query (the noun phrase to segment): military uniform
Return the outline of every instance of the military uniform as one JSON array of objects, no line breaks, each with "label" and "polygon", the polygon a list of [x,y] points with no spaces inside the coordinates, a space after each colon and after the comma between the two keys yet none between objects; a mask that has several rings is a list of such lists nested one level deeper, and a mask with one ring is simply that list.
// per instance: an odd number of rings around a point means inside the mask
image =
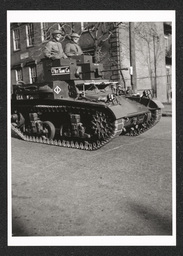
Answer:
[{"label": "military uniform", "polygon": [[73,42],[69,42],[71,43],[67,43],[65,47],[65,53],[68,57],[76,55],[82,55],[83,53],[80,46],[77,44]]},{"label": "military uniform", "polygon": [[[83,53],[80,46],[79,46],[77,42],[80,36],[76,33],[73,33],[71,36],[71,42],[66,44],[65,49],[65,54],[69,57],[77,55],[82,55]],[[74,38],[77,39],[75,42]]]},{"label": "military uniform", "polygon": [[54,38],[48,42],[45,47],[44,53],[46,57],[53,59],[67,58],[67,57],[64,52],[62,46],[62,44],[61,43],[57,41]]}]

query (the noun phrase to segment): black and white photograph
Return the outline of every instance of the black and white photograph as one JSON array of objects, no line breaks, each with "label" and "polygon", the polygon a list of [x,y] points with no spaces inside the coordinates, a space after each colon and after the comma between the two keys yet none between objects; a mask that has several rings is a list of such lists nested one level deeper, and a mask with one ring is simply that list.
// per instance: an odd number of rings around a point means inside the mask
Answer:
[{"label": "black and white photograph", "polygon": [[105,11],[101,12],[95,11],[7,11],[8,90],[7,88],[8,105],[8,245],[60,245],[105,245],[109,246],[154,245],[176,245],[176,216],[175,115],[175,11]]}]

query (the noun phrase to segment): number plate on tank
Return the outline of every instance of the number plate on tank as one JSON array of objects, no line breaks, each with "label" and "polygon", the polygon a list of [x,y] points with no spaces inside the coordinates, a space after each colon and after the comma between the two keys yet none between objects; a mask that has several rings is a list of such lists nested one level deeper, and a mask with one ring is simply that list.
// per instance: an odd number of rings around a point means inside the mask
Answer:
[{"label": "number plate on tank", "polygon": [[62,67],[52,67],[51,70],[51,74],[54,75],[63,75],[71,73],[70,72],[70,67],[69,66],[66,66]]}]

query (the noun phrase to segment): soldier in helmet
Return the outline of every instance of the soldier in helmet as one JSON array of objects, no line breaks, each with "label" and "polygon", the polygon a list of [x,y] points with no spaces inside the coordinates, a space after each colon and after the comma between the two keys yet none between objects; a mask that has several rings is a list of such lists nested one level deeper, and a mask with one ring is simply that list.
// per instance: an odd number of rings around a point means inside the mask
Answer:
[{"label": "soldier in helmet", "polygon": [[63,38],[63,32],[59,30],[54,30],[52,34],[52,38],[45,46],[44,53],[45,57],[52,59],[52,60],[57,59],[63,58],[67,58],[67,57],[63,50],[62,45],[60,42],[60,39]]},{"label": "soldier in helmet", "polygon": [[70,43],[67,43],[65,47],[65,54],[69,57],[80,55],[84,54],[83,53],[80,46],[79,47],[78,43],[80,36],[76,33],[72,33],[71,35],[71,39]]}]

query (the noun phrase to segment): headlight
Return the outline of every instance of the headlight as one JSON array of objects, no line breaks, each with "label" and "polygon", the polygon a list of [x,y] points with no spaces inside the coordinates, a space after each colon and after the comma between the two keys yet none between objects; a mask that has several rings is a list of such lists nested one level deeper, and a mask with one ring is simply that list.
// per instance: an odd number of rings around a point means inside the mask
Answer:
[{"label": "headlight", "polygon": [[98,99],[98,101],[101,101],[106,102],[107,101],[107,97],[105,96],[101,97],[101,95]]},{"label": "headlight", "polygon": [[113,101],[114,99],[114,95],[113,94],[109,94],[108,93],[107,98],[109,101]]}]

